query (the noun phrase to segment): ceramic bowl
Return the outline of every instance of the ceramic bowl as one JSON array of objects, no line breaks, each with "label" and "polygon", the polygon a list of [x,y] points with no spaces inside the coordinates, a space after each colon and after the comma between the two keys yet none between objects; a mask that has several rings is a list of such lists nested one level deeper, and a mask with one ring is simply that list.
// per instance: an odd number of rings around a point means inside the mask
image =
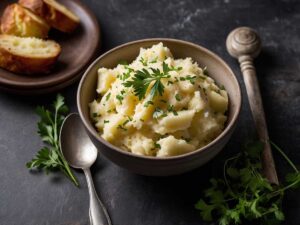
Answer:
[{"label": "ceramic bowl", "polygon": [[[230,138],[235,128],[240,111],[241,103],[241,94],[238,82],[233,72],[225,62],[215,54],[203,47],[189,42],[172,39],[161,39],[148,39],[140,40],[124,44],[113,49],[102,55],[94,61],[86,71],[82,78],[78,88],[77,99],[79,114],[90,137],[100,153],[116,164],[133,172],[144,175],[157,176],[164,176],[180,174],[194,169],[206,163],[218,154],[223,148]],[[165,158],[160,158],[136,155],[125,151],[113,145],[101,138],[94,127],[89,115],[89,103],[93,101],[96,97],[97,75],[97,71],[100,67],[113,68],[122,60],[130,62],[134,60],[137,56],[141,47],[146,48],[161,42],[170,49],[175,58],[183,58],[190,57],[197,62],[202,67],[207,66],[209,75],[219,84],[223,84],[229,95],[229,102],[228,119],[224,131],[215,139],[207,145],[193,152],[182,155]]]}]

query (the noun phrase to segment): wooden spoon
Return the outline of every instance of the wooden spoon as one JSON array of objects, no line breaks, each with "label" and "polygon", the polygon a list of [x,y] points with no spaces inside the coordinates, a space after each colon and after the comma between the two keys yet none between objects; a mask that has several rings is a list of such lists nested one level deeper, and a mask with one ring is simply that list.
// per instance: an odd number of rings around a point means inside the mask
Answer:
[{"label": "wooden spoon", "polygon": [[257,33],[253,29],[246,27],[239,27],[234,30],[228,35],[226,43],[227,49],[230,55],[238,59],[243,76],[244,82],[245,84],[249,102],[256,128],[259,138],[264,144],[264,149],[262,155],[263,173],[270,183],[279,185],[278,179],[272,154],[271,147],[269,142],[269,138],[261,96],[258,81],[256,75],[256,71],[253,62],[254,58],[257,57],[261,50],[261,41]]}]

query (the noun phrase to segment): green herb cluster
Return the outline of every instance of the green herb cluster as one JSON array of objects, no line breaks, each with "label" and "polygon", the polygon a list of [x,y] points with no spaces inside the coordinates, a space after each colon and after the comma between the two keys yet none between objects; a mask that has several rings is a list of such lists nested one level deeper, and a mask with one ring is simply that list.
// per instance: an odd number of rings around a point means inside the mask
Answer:
[{"label": "green herb cluster", "polygon": [[42,139],[47,145],[42,148],[31,161],[26,164],[27,168],[31,169],[35,168],[42,169],[46,171],[46,173],[53,170],[58,169],[64,173],[76,186],[80,186],[75,176],[71,170],[68,164],[62,155],[59,143],[59,135],[63,121],[65,116],[68,112],[68,108],[65,104],[63,96],[57,94],[57,97],[53,104],[53,112],[46,109],[42,106],[37,107],[36,113],[40,116],[40,120],[38,123],[38,133]]},{"label": "green herb cluster", "polygon": [[285,191],[291,188],[296,188],[300,186],[300,174],[297,168],[279,147],[272,143],[273,147],[284,157],[294,170],[294,172],[287,175],[285,184],[279,186],[271,185],[262,175],[261,155],[263,148],[261,141],[247,145],[244,151],[231,158],[227,159],[224,164],[223,179],[210,179],[211,187],[204,192],[205,198],[200,200],[195,206],[199,211],[204,221],[211,221],[217,218],[220,225],[242,224],[243,221],[257,221],[261,224],[266,225],[271,225],[280,224],[284,219],[284,214],[282,210],[282,202]]},{"label": "green herb cluster", "polygon": [[171,77],[169,73],[169,72],[173,71],[177,71],[181,69],[182,68],[169,67],[164,61],[163,63],[163,69],[162,73],[159,69],[151,68],[149,70],[145,69],[145,68],[141,70],[135,71],[135,74],[133,75],[133,79],[125,82],[124,85],[126,87],[133,87],[135,95],[138,96],[139,100],[144,99],[149,86],[152,84],[150,92],[150,100],[153,100],[154,97],[158,95],[162,96],[165,88],[162,82],[161,83],[161,79],[165,78],[169,78]]}]

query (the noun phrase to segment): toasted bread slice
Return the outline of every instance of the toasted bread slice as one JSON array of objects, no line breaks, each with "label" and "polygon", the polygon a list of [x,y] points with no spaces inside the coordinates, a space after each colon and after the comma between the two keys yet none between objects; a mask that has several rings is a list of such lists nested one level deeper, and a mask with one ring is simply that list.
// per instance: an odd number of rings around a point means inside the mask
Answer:
[{"label": "toasted bread slice", "polygon": [[18,4],[12,4],[7,6],[2,16],[1,21],[1,30],[3,34],[7,34],[19,36],[24,37],[30,37],[47,38],[50,27],[44,19]]},{"label": "toasted bread slice", "polygon": [[53,27],[63,32],[71,32],[77,27],[80,22],[80,19],[72,12],[63,5],[54,0],[19,0],[19,4],[20,4],[36,13],[38,15],[42,17]]},{"label": "toasted bread slice", "polygon": [[47,40],[47,41],[40,39],[36,38],[24,37],[19,37],[10,35],[0,34],[0,67],[4,68],[10,71],[18,73],[30,74],[45,73],[49,72],[51,68],[56,61],[61,51],[60,45],[54,41]]}]

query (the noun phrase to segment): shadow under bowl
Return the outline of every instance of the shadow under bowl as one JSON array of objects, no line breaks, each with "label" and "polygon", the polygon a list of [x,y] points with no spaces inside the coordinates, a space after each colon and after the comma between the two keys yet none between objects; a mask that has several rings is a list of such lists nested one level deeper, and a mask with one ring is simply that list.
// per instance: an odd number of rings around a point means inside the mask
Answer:
[{"label": "shadow under bowl", "polygon": [[[80,116],[88,133],[88,134],[100,153],[116,164],[133,172],[144,175],[157,176],[164,176],[180,174],[194,169],[206,163],[218,154],[223,148],[231,136],[235,128],[240,111],[241,105],[241,91],[237,80],[233,72],[225,62],[215,54],[203,47],[189,42],[174,39],[158,38],[153,39],[145,39],[127,43],[113,49],[102,55],[94,61],[86,71],[82,78],[78,88],[77,97],[77,103]],[[229,96],[229,101],[228,120],[222,133],[209,144],[193,152],[182,155],[163,158],[136,155],[125,151],[111,144],[103,139],[97,132],[89,115],[89,103],[96,99],[97,71],[100,67],[113,68],[122,60],[130,62],[134,60],[137,56],[141,47],[148,48],[161,42],[170,49],[175,59],[190,57],[199,64],[200,67],[207,67],[209,74],[219,85],[223,85],[227,91]]]}]

